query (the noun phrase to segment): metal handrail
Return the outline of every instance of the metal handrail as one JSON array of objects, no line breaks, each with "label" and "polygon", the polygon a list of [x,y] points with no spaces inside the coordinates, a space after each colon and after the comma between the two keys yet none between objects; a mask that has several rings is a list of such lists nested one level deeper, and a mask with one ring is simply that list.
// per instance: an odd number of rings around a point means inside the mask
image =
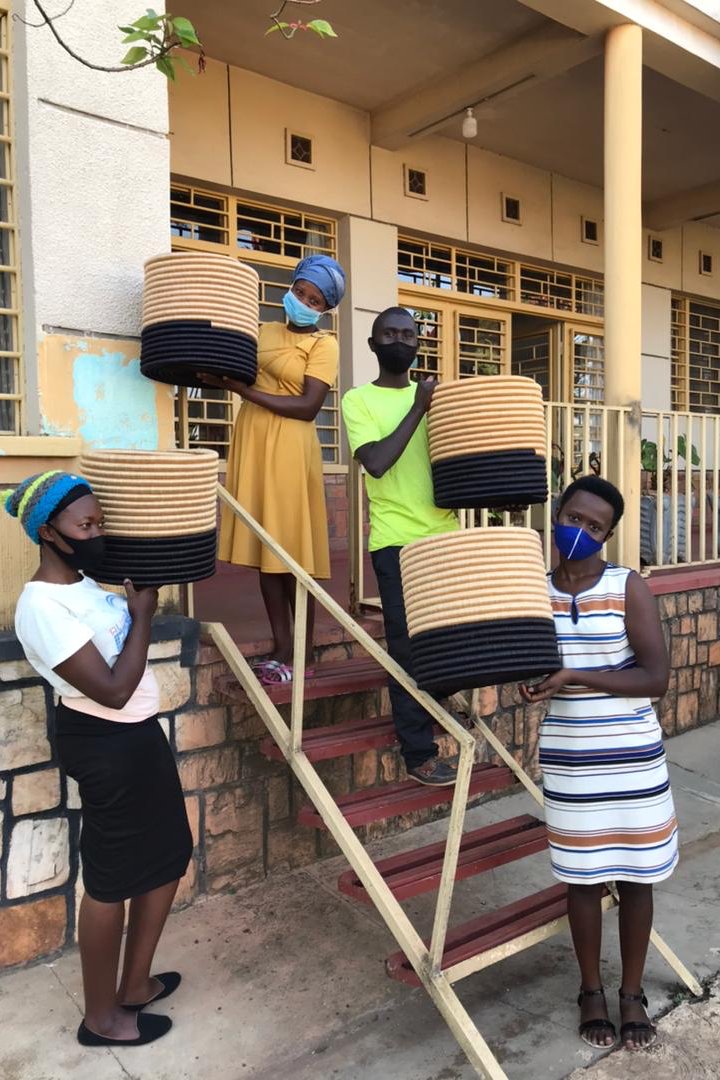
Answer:
[{"label": "metal handrail", "polygon": [[[568,924],[566,919],[556,920],[552,925],[527,934],[483,956],[443,970],[442,963],[476,744],[475,737],[412,680],[381,646],[298,564],[222,485],[218,485],[219,500],[268,548],[296,580],[295,621],[293,647],[293,681],[289,727],[225,627],[214,623],[206,625],[215,645],[242,686],[374,904],[477,1073],[488,1080],[508,1079],[454,990],[452,983],[516,951],[527,948]],[[426,945],[348,823],[302,747],[308,593],[410,694],[459,745],[458,773],[453,796],[430,944]],[[475,727],[538,804],[542,805],[542,792],[480,716],[473,716]],[[703,991],[690,972],[654,933],[654,940],[676,972],[697,995]]]}]

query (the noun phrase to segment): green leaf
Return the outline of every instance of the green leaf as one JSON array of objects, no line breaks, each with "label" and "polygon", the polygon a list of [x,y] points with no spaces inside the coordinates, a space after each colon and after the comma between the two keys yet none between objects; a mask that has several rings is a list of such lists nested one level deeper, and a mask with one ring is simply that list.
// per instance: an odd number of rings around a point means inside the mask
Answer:
[{"label": "green leaf", "polygon": [[147,16],[151,18],[158,19],[160,18],[157,13],[154,9],[148,8],[146,11]]},{"label": "green leaf", "polygon": [[150,31],[158,29],[161,21],[157,16],[152,17],[148,16],[143,16],[137,20],[132,24],[134,29],[141,30],[148,30]]},{"label": "green leaf", "polygon": [[173,61],[166,57],[161,57],[156,62],[156,68],[169,79],[173,81],[175,80],[175,71]]},{"label": "green leaf", "polygon": [[290,24],[285,22],[281,22],[278,24],[274,24],[266,30],[265,36],[280,29],[285,30],[290,28]]},{"label": "green leaf", "polygon": [[123,43],[130,43],[134,41],[143,40],[148,40],[148,36],[149,36],[147,31],[138,31],[129,32],[123,39]]},{"label": "green leaf", "polygon": [[134,32],[135,28],[132,26],[118,26],[118,28],[122,33],[126,34]]},{"label": "green leaf", "polygon": [[316,19],[307,23],[307,28],[316,32],[319,36],[336,37],[338,36],[333,29],[331,25],[327,20]]},{"label": "green leaf", "polygon": [[148,52],[147,48],[135,46],[128,51],[121,61],[122,64],[130,65],[134,65],[147,58]]},{"label": "green leaf", "polygon": [[172,19],[172,25],[176,35],[180,38],[183,43],[200,44],[193,25],[188,18],[181,17]]}]

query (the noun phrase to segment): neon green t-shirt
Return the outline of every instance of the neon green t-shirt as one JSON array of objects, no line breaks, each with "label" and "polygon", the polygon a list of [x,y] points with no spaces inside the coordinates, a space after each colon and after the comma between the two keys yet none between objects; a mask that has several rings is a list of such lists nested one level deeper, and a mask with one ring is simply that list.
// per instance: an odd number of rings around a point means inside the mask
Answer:
[{"label": "neon green t-shirt", "polygon": [[[398,461],[379,479],[366,474],[366,488],[369,501],[370,519],[369,551],[391,546],[400,546],[428,536],[456,530],[458,526],[456,515],[451,511],[437,508],[434,503],[426,419],[424,416]],[[381,440],[393,432],[412,407],[416,391],[414,382],[404,388],[380,387],[370,383],[350,390],[342,397],[342,411],[352,453],[364,445]]]}]

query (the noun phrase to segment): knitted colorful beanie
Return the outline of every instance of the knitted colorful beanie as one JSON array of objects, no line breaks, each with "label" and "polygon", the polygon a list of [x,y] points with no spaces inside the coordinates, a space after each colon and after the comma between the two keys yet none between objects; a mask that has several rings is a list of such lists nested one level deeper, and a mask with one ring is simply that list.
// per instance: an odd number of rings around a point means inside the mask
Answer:
[{"label": "knitted colorful beanie", "polygon": [[14,489],[0,492],[0,498],[9,514],[18,518],[29,537],[36,544],[40,544],[39,529],[50,520],[77,499],[92,493],[91,487],[83,477],[57,470],[52,470],[47,472],[36,474],[25,479]]}]

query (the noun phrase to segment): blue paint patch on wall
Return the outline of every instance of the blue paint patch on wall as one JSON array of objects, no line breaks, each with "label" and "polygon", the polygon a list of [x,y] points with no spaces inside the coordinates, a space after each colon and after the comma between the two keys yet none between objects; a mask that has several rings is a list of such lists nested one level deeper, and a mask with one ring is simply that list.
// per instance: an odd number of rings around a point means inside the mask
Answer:
[{"label": "blue paint patch on wall", "polygon": [[78,432],[91,448],[157,450],[159,439],[155,384],[140,374],[140,358],[130,359],[123,353],[104,352],[100,355],[89,353],[77,357],[73,364],[73,396],[78,409],[80,426]]}]

